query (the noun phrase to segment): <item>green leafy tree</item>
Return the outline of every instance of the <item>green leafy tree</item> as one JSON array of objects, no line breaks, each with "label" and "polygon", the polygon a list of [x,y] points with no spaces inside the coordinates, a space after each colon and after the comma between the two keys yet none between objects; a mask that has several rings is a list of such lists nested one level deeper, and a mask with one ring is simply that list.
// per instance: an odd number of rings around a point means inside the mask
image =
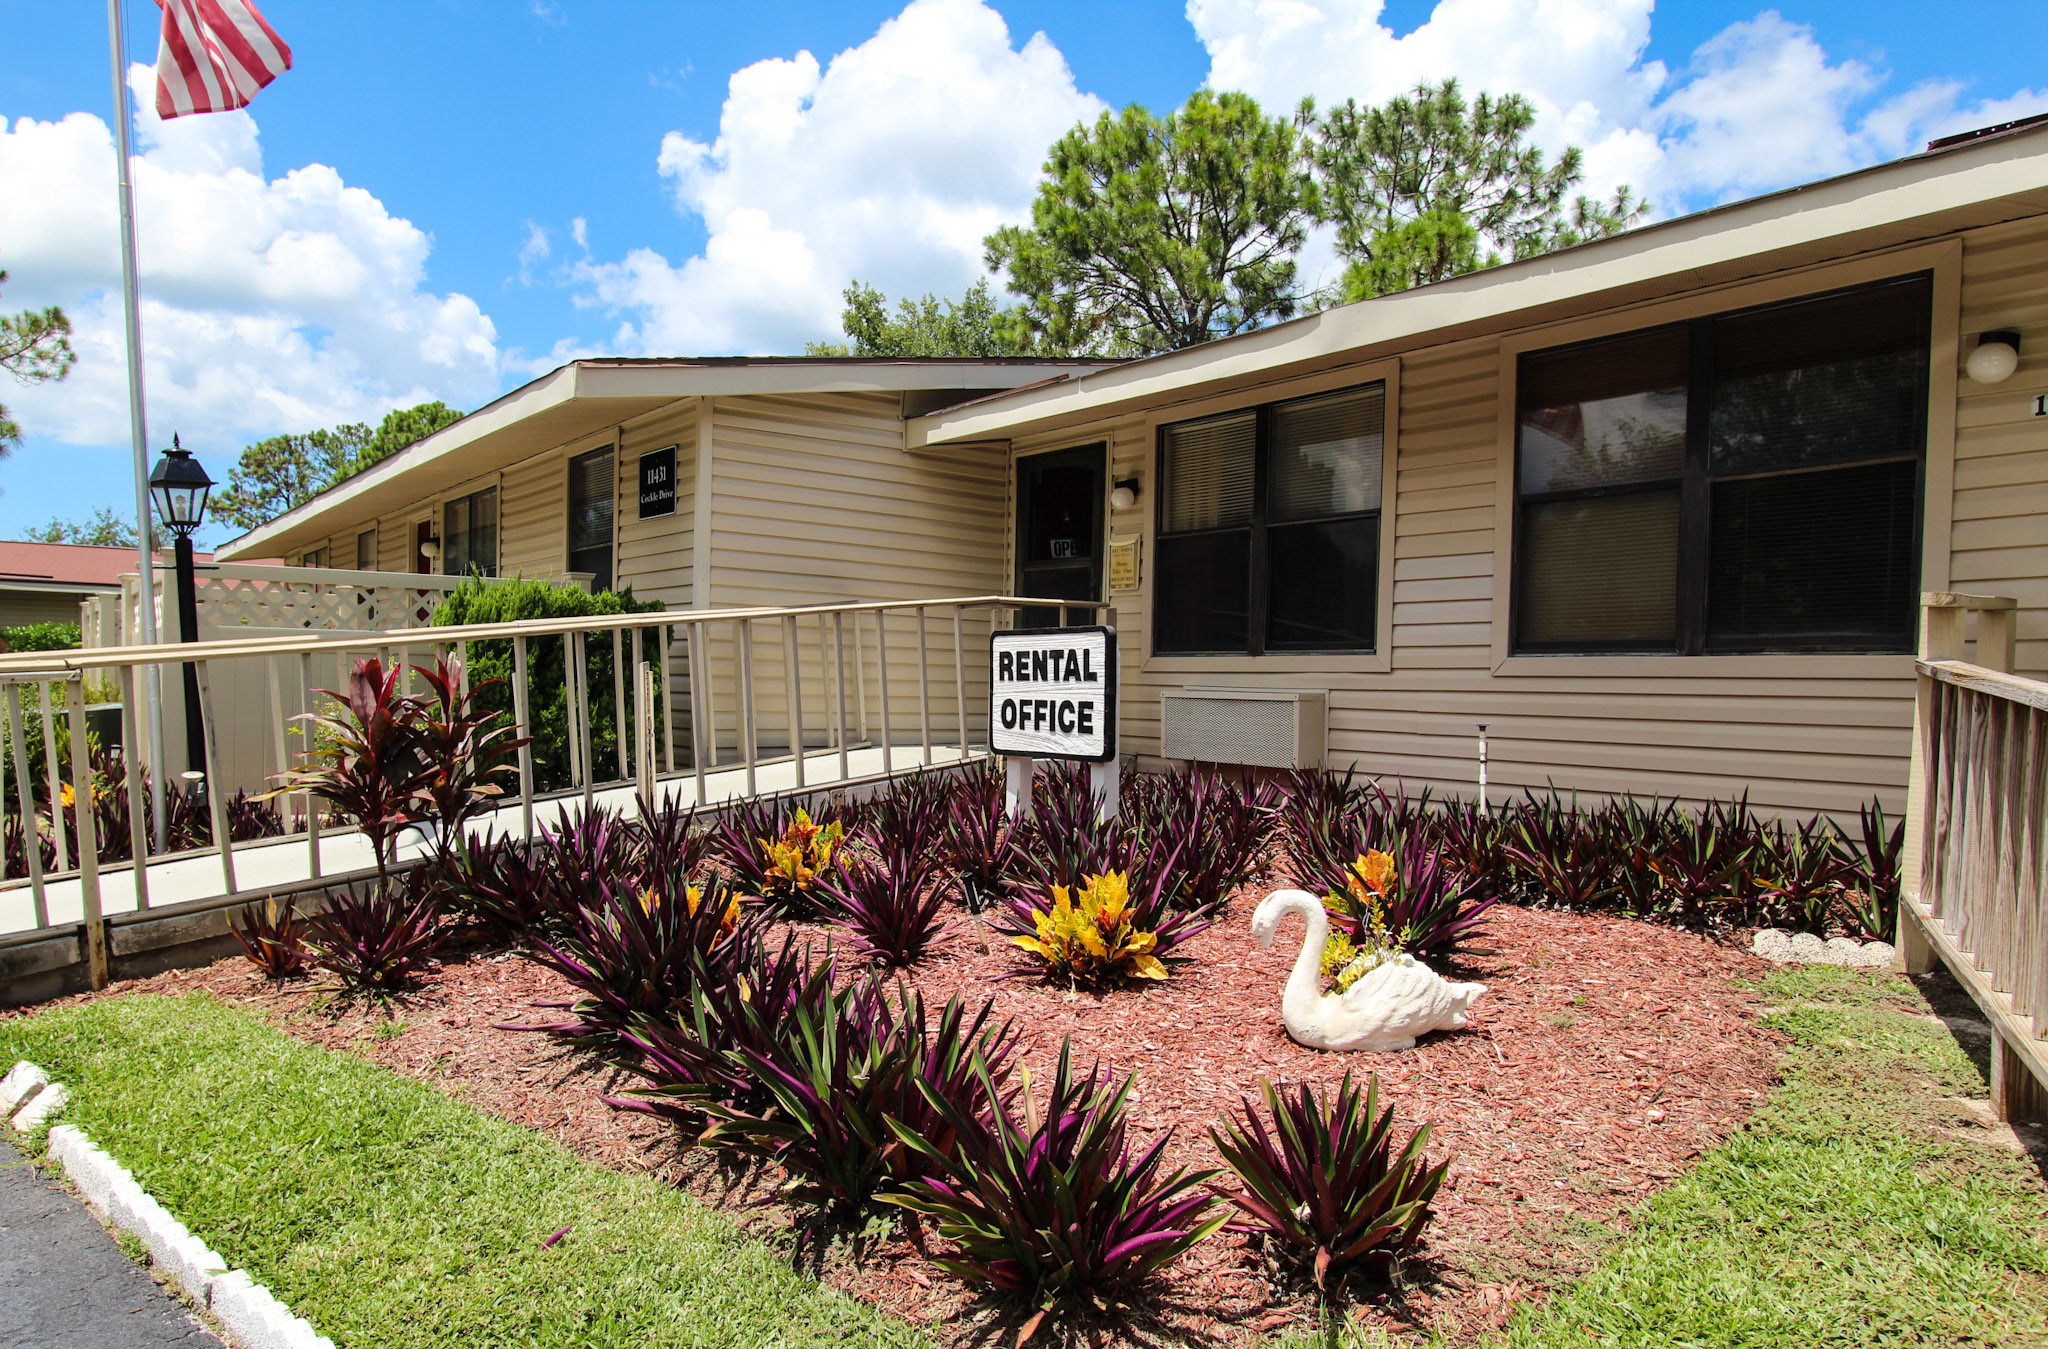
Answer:
[{"label": "green leafy tree", "polygon": [[1051,146],[1029,226],[1004,226],[985,240],[986,261],[1026,303],[1005,323],[1020,329],[1019,345],[1114,355],[1144,354],[1193,345],[1292,316],[1298,307],[1296,257],[1315,207],[1316,188],[1302,161],[1300,131],[1290,120],[1269,118],[1245,93],[1199,91],[1178,111],[1161,119],[1136,104],[1072,129]]},{"label": "green leafy tree", "polygon": [[[81,521],[52,520],[46,525],[27,529],[23,536],[29,541],[106,547],[135,548],[137,543],[136,530],[133,522],[109,508],[103,507]],[[160,532],[153,521],[151,527],[151,544],[153,548],[163,544]]]},{"label": "green leafy tree", "polygon": [[[71,322],[60,307],[51,306],[41,310],[25,310],[13,315],[0,314],[0,367],[25,385],[64,379],[75,363],[75,353],[70,342]],[[21,425],[12,418],[4,404],[0,404],[0,457],[12,450],[22,437]],[[9,274],[0,269],[0,285],[5,285]]]},{"label": "green leafy tree", "polygon": [[212,497],[211,513],[219,520],[244,530],[254,529],[315,496],[327,488],[457,420],[463,415],[437,401],[388,413],[376,429],[361,423],[271,437],[246,447],[230,474],[228,484]]},{"label": "green leafy tree", "polygon": [[989,357],[1058,354],[1032,345],[1032,335],[1013,313],[998,306],[986,279],[981,279],[957,301],[927,293],[917,300],[901,297],[892,311],[883,292],[857,279],[843,292],[842,329],[851,341],[806,343],[806,356],[940,357],[951,356]]},{"label": "green leafy tree", "polygon": [[1464,97],[1456,80],[1447,80],[1365,109],[1350,99],[1319,117],[1311,100],[1303,103],[1299,120],[1310,129],[1306,150],[1319,182],[1320,220],[1336,225],[1339,250],[1349,263],[1340,288],[1345,301],[1386,294],[1617,233],[1640,220],[1647,206],[1624,185],[1608,202],[1569,194],[1584,178],[1581,151],[1569,146],[1553,162],[1526,140],[1535,115],[1531,103],[1520,95]]}]

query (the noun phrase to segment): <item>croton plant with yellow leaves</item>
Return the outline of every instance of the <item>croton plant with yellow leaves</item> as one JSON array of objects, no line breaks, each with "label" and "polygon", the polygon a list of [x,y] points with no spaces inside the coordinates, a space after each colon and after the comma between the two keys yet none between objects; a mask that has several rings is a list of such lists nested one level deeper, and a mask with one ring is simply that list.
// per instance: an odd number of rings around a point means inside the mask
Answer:
[{"label": "croton plant with yellow leaves", "polygon": [[1477,926],[1498,897],[1474,895],[1463,881],[1424,840],[1397,836],[1390,848],[1364,850],[1326,892],[1323,902],[1332,919],[1332,933],[1324,953],[1322,971],[1328,985],[1340,992],[1396,953],[1420,955],[1447,950]]},{"label": "croton plant with yellow leaves", "polygon": [[757,838],[765,863],[760,897],[781,909],[809,907],[821,878],[833,867],[837,848],[843,837],[843,828],[837,820],[823,826],[814,822],[807,810],[798,808],[779,839]]},{"label": "croton plant with yellow leaves", "polygon": [[1168,952],[1209,925],[1206,917],[1171,909],[1162,899],[1160,883],[1141,885],[1134,896],[1128,870],[1086,876],[1078,886],[1052,885],[1048,903],[1013,899],[1004,920],[1014,944],[1033,958],[1033,965],[1052,978],[1071,985],[1098,988],[1134,980],[1165,980],[1169,974]]}]

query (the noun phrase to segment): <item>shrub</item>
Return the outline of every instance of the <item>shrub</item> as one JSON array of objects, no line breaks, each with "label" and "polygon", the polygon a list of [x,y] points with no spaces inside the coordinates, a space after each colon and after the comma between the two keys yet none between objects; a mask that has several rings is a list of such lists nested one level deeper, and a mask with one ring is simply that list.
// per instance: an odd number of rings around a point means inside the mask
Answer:
[{"label": "shrub", "polygon": [[1580,814],[1575,796],[1562,802],[1553,791],[1540,799],[1530,792],[1517,814],[1514,839],[1503,851],[1520,869],[1534,900],[1571,912],[1588,912],[1605,908],[1619,890],[1612,859],[1599,834],[1587,828]]},{"label": "shrub", "polygon": [[1461,878],[1433,849],[1420,829],[1396,841],[1394,853],[1375,852],[1358,855],[1324,903],[1349,925],[1348,937],[1362,950],[1377,942],[1370,928],[1376,917],[1383,926],[1385,945],[1416,955],[1447,952],[1478,927],[1499,896],[1476,897]]},{"label": "shrub", "polygon": [[922,996],[899,984],[893,1004],[880,977],[872,976],[836,993],[815,980],[785,1013],[771,1022],[756,1008],[747,1013],[761,1024],[731,1056],[764,1087],[773,1104],[765,1111],[716,1100],[706,1107],[713,1124],[699,1139],[780,1165],[794,1198],[842,1210],[860,1208],[883,1189],[899,1191],[934,1172],[928,1155],[905,1146],[890,1130],[893,1119],[945,1154],[953,1143],[949,1115],[977,1120],[1001,1095],[1015,1041],[1010,1025],[991,1026],[992,1000],[969,1022],[959,998],[949,1002],[934,1025],[928,1022]]},{"label": "shrub", "polygon": [[820,915],[819,879],[836,864],[838,848],[848,829],[835,804],[817,799],[785,800],[763,797],[728,803],[713,830],[712,854],[744,893],[760,898],[779,918],[810,918]]},{"label": "shrub", "polygon": [[1164,949],[1155,924],[1163,906],[1155,902],[1140,911],[1131,904],[1126,874],[1116,872],[1090,877],[1072,894],[1066,886],[1054,885],[1051,907],[1030,913],[1033,932],[1011,936],[1014,944],[1042,961],[1047,974],[1076,986],[1102,987],[1129,979],[1165,980],[1169,973],[1159,957]]},{"label": "shrub", "polygon": [[955,788],[949,775],[924,770],[891,781],[887,788],[872,798],[857,827],[848,826],[848,832],[864,836],[876,852],[893,866],[927,865],[938,857]]},{"label": "shrub", "polygon": [[1353,768],[1339,775],[1325,768],[1289,770],[1279,796],[1277,811],[1280,832],[1295,865],[1298,878],[1309,884],[1324,883],[1344,872],[1353,856],[1390,844],[1389,803],[1386,793],[1374,781],[1355,781]]},{"label": "shrub", "polygon": [[1279,794],[1273,786],[1248,779],[1234,783],[1212,769],[1186,765],[1155,777],[1138,779],[1137,790],[1125,793],[1123,805],[1139,838],[1177,858],[1177,878],[1169,899],[1177,907],[1205,913],[1221,907],[1235,889],[1249,880],[1264,859]]},{"label": "shrub", "polygon": [[1725,808],[1713,803],[1697,815],[1678,813],[1652,864],[1660,879],[1661,908],[1683,925],[1698,927],[1719,925],[1743,916],[1748,872],[1760,849],[1760,831],[1749,814],[1746,799]]},{"label": "shrub", "polygon": [[250,960],[266,978],[281,981],[304,973],[309,963],[309,955],[301,938],[293,900],[288,898],[281,904],[273,896],[262,903],[248,905],[239,916],[230,918],[231,930]]},{"label": "shrub", "polygon": [[[574,585],[530,579],[489,580],[473,576],[445,595],[430,620],[435,627],[660,611],[664,606],[659,600],[635,601],[629,586],[623,592],[586,592]],[[558,790],[572,783],[564,637],[541,637],[528,639],[528,706],[536,791]],[[615,704],[612,643],[601,633],[586,641],[592,765],[616,762],[620,719]],[[514,654],[510,640],[483,640],[469,643],[471,669],[479,695],[479,709],[511,715]],[[666,674],[652,655],[658,689]],[[657,697],[657,718],[665,714],[665,699]]]},{"label": "shrub", "polygon": [[678,1016],[633,1018],[617,1034],[619,1064],[647,1083],[606,1099],[615,1106],[663,1117],[693,1132],[706,1127],[706,1109],[717,1104],[759,1114],[775,1108],[774,1095],[747,1065],[747,1054],[776,1055],[779,1032],[801,1006],[819,1004],[831,994],[837,967],[829,947],[814,964],[811,945],[787,933],[778,952],[770,955],[760,927],[746,923],[735,930],[716,965],[698,953],[690,953],[687,1004]]},{"label": "shrub", "polygon": [[985,764],[963,776],[950,797],[946,817],[941,826],[940,851],[944,864],[961,882],[964,900],[975,913],[999,899],[1003,879],[1014,868],[1016,831],[1008,816],[1004,778],[992,767]]},{"label": "shrub", "polygon": [[933,867],[923,861],[885,856],[879,858],[852,854],[819,883],[836,914],[835,921],[852,934],[862,954],[889,966],[913,964],[943,936],[948,926],[941,915],[945,907],[945,894],[935,882]]},{"label": "shrub", "polygon": [[1763,832],[1750,862],[1766,915],[1773,921],[1786,924],[1797,930],[1826,936],[1840,908],[1847,868],[1837,849],[1833,827],[1817,815],[1787,832],[1780,826]]},{"label": "shrub", "polygon": [[482,923],[500,937],[513,938],[545,928],[556,910],[547,902],[541,868],[530,856],[528,850],[509,837],[477,838],[465,834],[444,845],[438,863],[444,887],[443,902],[450,911]]},{"label": "shrub", "polygon": [[1905,826],[1904,819],[1888,826],[1881,802],[1875,801],[1859,810],[1859,834],[1854,840],[1843,835],[1841,847],[1845,865],[1845,921],[1852,935],[1868,940],[1895,940],[1902,889],[1901,863]]},{"label": "shrub", "polygon": [[431,780],[433,769],[421,754],[416,725],[416,704],[398,691],[399,668],[387,668],[375,657],[359,660],[351,671],[346,691],[318,690],[341,703],[339,714],[317,713],[304,715],[327,745],[326,762],[280,775],[284,783],[270,795],[307,791],[349,816],[372,845],[382,891],[394,856],[396,831],[420,816],[419,798]]},{"label": "shrub", "polygon": [[441,938],[432,879],[424,868],[415,868],[397,888],[380,881],[363,897],[348,891],[328,891],[328,910],[308,918],[305,944],[350,993],[396,992],[426,967]]},{"label": "shrub", "polygon": [[1041,1309],[1024,1327],[1020,1339],[1030,1336],[1058,1298],[1085,1297],[1099,1303],[1113,1301],[1219,1228],[1227,1218],[1208,1215],[1214,1199],[1202,1190],[1215,1171],[1160,1173],[1170,1130],[1134,1157],[1126,1146],[1126,1110],[1134,1076],[1112,1091],[1098,1070],[1076,1078],[1069,1040],[1064,1041],[1043,1110],[1033,1101],[1027,1076],[1020,1089],[1024,1116],[1018,1118],[987,1065],[977,1058],[970,1067],[991,1107],[972,1114],[925,1082],[919,1087],[929,1107],[953,1132],[948,1148],[900,1120],[891,1126],[899,1140],[922,1156],[931,1173],[885,1200],[934,1219],[941,1237],[957,1245],[957,1253],[936,1262],[968,1282],[1042,1300]]},{"label": "shrub", "polygon": [[534,959],[558,972],[580,992],[570,1019],[544,1028],[569,1041],[615,1053],[621,1034],[642,1019],[677,1021],[688,1014],[697,980],[730,981],[741,949],[734,936],[760,919],[743,914],[738,895],[716,878],[699,888],[678,877],[648,877],[644,889],[632,877],[592,880],[593,900],[560,914],[567,931],[558,938],[537,938],[531,943]]},{"label": "shrub", "polygon": [[1286,1097],[1263,1080],[1264,1116],[1247,1097],[1240,1102],[1244,1121],[1226,1120],[1221,1131],[1210,1129],[1216,1149],[1245,1187],[1225,1196],[1250,1219],[1243,1227],[1264,1233],[1286,1252],[1308,1263],[1319,1290],[1331,1276],[1360,1265],[1388,1265],[1413,1245],[1431,1217],[1430,1204],[1447,1174],[1448,1160],[1431,1167],[1421,1152],[1431,1132],[1426,1126],[1416,1129],[1396,1152],[1392,1106],[1379,1110],[1376,1073],[1361,1096],[1348,1070],[1333,1097],[1304,1085]]},{"label": "shrub", "polygon": [[4,650],[15,653],[77,649],[81,646],[81,630],[76,622],[47,621],[20,625],[0,629],[0,640],[5,642]]}]

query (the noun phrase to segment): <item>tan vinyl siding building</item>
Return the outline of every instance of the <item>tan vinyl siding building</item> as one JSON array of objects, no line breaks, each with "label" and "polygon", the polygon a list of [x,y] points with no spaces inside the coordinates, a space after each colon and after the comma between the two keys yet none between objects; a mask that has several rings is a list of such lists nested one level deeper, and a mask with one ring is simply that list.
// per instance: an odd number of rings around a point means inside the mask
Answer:
[{"label": "tan vinyl siding building", "polygon": [[[2048,674],[2048,420],[2033,414],[2048,371],[2048,127],[2009,139],[1825,183],[1775,215],[1757,202],[1609,242],[1068,382],[940,412],[912,424],[913,445],[1010,435],[1015,460],[1097,442],[1111,447],[1110,480],[1137,480],[1139,501],[1108,516],[1107,535],[1139,539],[1140,585],[1113,592],[1123,665],[1124,750],[1145,757],[1160,754],[1162,696],[1186,688],[1306,689],[1327,694],[1327,760],[1418,787],[1471,795],[1476,780],[1479,723],[1487,723],[1491,782],[1498,788],[1723,798],[1745,793],[1763,809],[1851,811],[1875,795],[1893,812],[1903,808],[1912,717],[1912,660],[1908,654],[1524,655],[1511,650],[1517,355],[1918,273],[1931,276],[1932,305],[1919,587],[2012,595],[2021,602],[2019,669]],[[1378,380],[1386,381],[1386,483],[1381,519],[1377,642],[1370,653],[1207,656],[1156,654],[1161,427],[1174,423]],[[1981,332],[2018,331],[2022,368],[2006,383],[1984,387],[1959,378],[1960,361]],[[1995,200],[1948,201],[1938,219],[1905,195],[1969,172],[1996,182]],[[1813,238],[1818,217],[1840,210],[1834,239]],[[1404,321],[1398,310],[1428,306],[1442,316]]]},{"label": "tan vinyl siding building", "polygon": [[[1155,764],[1165,750],[1168,699],[1186,690],[1296,691],[1324,698],[1327,725],[1296,754],[1442,791],[1471,794],[1484,722],[1496,795],[1528,788],[1704,798],[1743,794],[1770,811],[1851,811],[1875,795],[1894,811],[1904,803],[1914,688],[1908,624],[1918,590],[1956,589],[2019,599],[2019,669],[2048,675],[2048,241],[2048,125],[2034,125],[1549,255],[1138,362],[595,361],[558,370],[228,547],[224,557],[321,545],[351,557],[357,530],[376,527],[381,565],[409,569],[415,530],[450,498],[490,482],[500,490],[499,574],[556,575],[567,568],[567,462],[608,443],[617,456],[614,576],[640,595],[695,609],[1011,593],[1109,600],[1120,635],[1122,750]],[[1844,404],[1904,451],[1841,470],[1893,471],[1886,638],[1859,645],[1845,608],[1840,641],[1728,643],[1733,654],[1705,654],[1706,574],[1715,558],[1702,503],[1739,473],[1687,467],[1677,539],[1678,637],[1662,655],[1620,642],[1567,654],[1518,639],[1518,546],[1529,545],[1518,468],[1525,358],[1682,330],[1708,345],[1681,384],[1705,407],[1721,325],[1827,313],[1825,296],[1911,293],[1917,345],[1891,375],[1903,412]],[[1171,655],[1157,639],[1163,613],[1228,607],[1161,558],[1201,530],[1161,528],[1163,428],[1199,419],[1254,425],[1251,453],[1267,464],[1283,405],[1374,386],[1376,469],[1353,468],[1351,507],[1311,522],[1349,540],[1352,576],[1371,553],[1370,616],[1349,614],[1350,649]],[[673,444],[680,481],[674,514],[642,521],[634,508],[639,456]],[[1960,369],[1983,333],[2017,332],[2021,367],[2003,384],[1971,383]],[[754,660],[764,722],[781,725],[781,637],[765,633]],[[1047,527],[1037,493],[1060,467],[1097,475],[1080,500]],[[1603,585],[1634,564],[1627,542],[1580,530]],[[920,634],[901,610],[886,634],[890,662],[916,658]],[[1869,608],[1879,583],[1860,589],[1835,567],[1828,603]],[[1847,535],[1778,525],[1788,553]],[[1136,584],[1113,584],[1103,556],[1135,550]],[[803,635],[805,699],[824,647],[822,633]],[[1705,463],[1707,433],[1695,419],[1684,432],[1688,465]],[[935,721],[953,725],[951,680],[940,664]],[[1287,519],[1248,525],[1255,560]],[[952,632],[925,632],[927,654],[951,660]],[[1826,487],[1811,502],[1841,515],[1848,488]],[[730,639],[713,630],[710,659],[731,662]],[[1819,349],[1856,335],[1817,327]],[[1569,584],[1573,568],[1557,562],[1545,585]],[[964,651],[984,650],[986,629],[962,635]],[[729,745],[734,709],[712,709]],[[1290,574],[1312,601],[1320,577]],[[1812,464],[1764,473],[1788,483]],[[860,630],[865,674],[876,635]],[[985,697],[974,667],[969,707]]]}]

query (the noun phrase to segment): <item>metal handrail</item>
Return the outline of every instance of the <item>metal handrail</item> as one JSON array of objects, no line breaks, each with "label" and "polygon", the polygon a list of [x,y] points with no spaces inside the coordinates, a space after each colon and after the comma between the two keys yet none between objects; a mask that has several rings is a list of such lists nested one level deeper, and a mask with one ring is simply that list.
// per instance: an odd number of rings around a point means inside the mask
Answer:
[{"label": "metal handrail", "polygon": [[[773,737],[782,736],[798,790],[812,786],[805,760],[815,736],[838,765],[837,782],[852,781],[849,745],[866,742],[870,703],[876,713],[882,776],[937,763],[935,728],[953,731],[963,760],[972,742],[967,665],[987,649],[967,650],[964,615],[986,609],[993,629],[1003,610],[1056,609],[1064,625],[1077,613],[1112,611],[1108,602],[983,594],[831,604],[684,609],[441,627],[327,631],[0,656],[0,686],[8,704],[13,765],[0,754],[0,780],[10,775],[24,821],[34,817],[19,696],[31,684],[48,710],[53,687],[69,690],[69,707],[41,717],[51,800],[59,795],[54,723],[69,717],[75,799],[90,801],[92,771],[85,752],[83,685],[95,674],[114,676],[122,695],[131,861],[137,909],[149,908],[149,853],[135,697],[144,667],[190,663],[196,667],[213,842],[184,856],[219,854],[221,894],[239,893],[225,803],[235,775],[222,767],[211,667],[237,661],[265,661],[263,692],[244,695],[268,703],[267,760],[279,775],[305,758],[288,746],[284,725],[313,709],[314,657],[372,651],[403,665],[414,650],[467,653],[471,642],[510,642],[513,660],[513,717],[524,734],[531,729],[529,646],[535,640],[564,639],[571,789],[590,807],[600,785],[695,779],[696,801],[705,802],[709,772],[743,768],[746,794],[759,791],[759,771],[782,761]],[[90,976],[97,986],[107,976],[98,860],[86,810],[79,810],[79,855],[45,874],[37,847],[29,846],[29,877],[0,883],[0,893],[31,889],[38,929],[49,925],[46,886],[75,875],[81,884]],[[606,632],[614,653],[615,778],[595,763],[588,638]],[[297,795],[280,808],[291,836],[305,839],[306,881],[321,880],[323,827],[314,801]],[[942,675],[955,699],[951,728],[935,722],[932,689],[934,654],[927,615],[932,609],[951,615],[952,643]],[[777,631],[781,652],[765,664],[782,699],[779,712],[760,702],[754,649],[761,627]],[[534,832],[535,762],[530,745],[519,752],[518,828],[526,838]],[[917,708],[917,742],[895,745],[892,706]],[[680,695],[689,715],[687,761],[679,764],[674,723]],[[667,688],[679,628],[688,683]],[[806,718],[806,704],[834,709],[828,727]],[[256,708],[238,701],[233,717],[245,730]],[[848,709],[847,664],[854,668],[858,707]],[[907,616],[916,627],[891,634],[889,619]],[[721,732],[730,732],[736,761],[727,761]],[[625,665],[630,641],[632,697]],[[280,661],[297,670],[280,679]]]}]

